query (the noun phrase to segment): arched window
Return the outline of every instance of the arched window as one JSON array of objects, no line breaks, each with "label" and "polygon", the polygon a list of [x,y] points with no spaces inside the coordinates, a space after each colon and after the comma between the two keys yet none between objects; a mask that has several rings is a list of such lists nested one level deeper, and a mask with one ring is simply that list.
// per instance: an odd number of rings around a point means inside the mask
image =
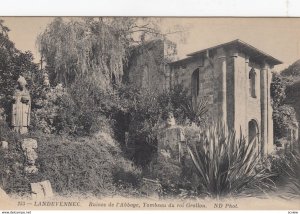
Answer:
[{"label": "arched window", "polygon": [[199,94],[199,86],[200,88],[199,81],[199,69],[197,69],[193,72],[191,80],[191,91],[192,97],[194,100],[195,101],[196,101]]},{"label": "arched window", "polygon": [[254,69],[252,68],[249,73],[249,83],[250,87],[249,90],[251,97],[256,98],[256,73]]}]

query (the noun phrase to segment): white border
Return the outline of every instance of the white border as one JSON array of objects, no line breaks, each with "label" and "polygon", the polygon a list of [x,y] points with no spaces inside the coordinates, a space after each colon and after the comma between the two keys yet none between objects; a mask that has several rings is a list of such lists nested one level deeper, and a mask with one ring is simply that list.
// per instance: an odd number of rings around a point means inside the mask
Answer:
[{"label": "white border", "polygon": [[0,0],[0,16],[242,16],[251,17],[255,16],[266,17],[278,16],[283,17],[293,17],[300,16],[300,4],[299,0]]},{"label": "white border", "polygon": [[[209,16],[258,17],[256,16],[265,17],[300,17],[300,1],[296,0],[0,0],[0,16]],[[288,213],[287,209],[282,211],[242,211],[242,213],[270,213],[275,214],[284,213]],[[105,211],[89,211],[89,213],[128,213],[125,211]],[[55,213],[84,213],[87,211],[55,211]],[[224,213],[224,211],[205,211],[201,210],[200,213]],[[175,211],[159,211],[159,213],[173,213],[182,212],[182,210]],[[54,211],[32,211],[32,213],[49,213]],[[154,211],[144,211],[141,213],[149,213]],[[233,213],[241,213],[241,209],[239,211]],[[140,213],[142,211],[136,211]]]}]

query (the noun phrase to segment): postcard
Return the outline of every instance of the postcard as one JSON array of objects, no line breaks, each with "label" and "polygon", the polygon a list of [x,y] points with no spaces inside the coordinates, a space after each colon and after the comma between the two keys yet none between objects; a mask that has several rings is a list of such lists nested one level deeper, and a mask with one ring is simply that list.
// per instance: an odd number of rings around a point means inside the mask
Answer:
[{"label": "postcard", "polygon": [[300,92],[300,18],[194,17],[118,17],[90,16],[8,17],[2,16],[0,23],[0,210],[7,210],[300,210],[300,146],[299,142]]}]

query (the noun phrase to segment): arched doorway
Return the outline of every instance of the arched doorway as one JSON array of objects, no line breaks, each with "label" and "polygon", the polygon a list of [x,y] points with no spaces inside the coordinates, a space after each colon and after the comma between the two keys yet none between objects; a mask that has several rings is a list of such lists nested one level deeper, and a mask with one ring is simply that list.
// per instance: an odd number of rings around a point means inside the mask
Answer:
[{"label": "arched doorway", "polygon": [[249,120],[248,127],[248,142],[253,144],[257,147],[257,151],[259,154],[259,152],[261,148],[260,149],[259,138],[259,131],[257,122],[253,119],[250,122]]},{"label": "arched doorway", "polygon": [[199,69],[197,69],[192,73],[191,82],[191,91],[192,99],[193,103],[197,104],[197,98],[199,94],[199,86],[200,88],[199,81]]}]

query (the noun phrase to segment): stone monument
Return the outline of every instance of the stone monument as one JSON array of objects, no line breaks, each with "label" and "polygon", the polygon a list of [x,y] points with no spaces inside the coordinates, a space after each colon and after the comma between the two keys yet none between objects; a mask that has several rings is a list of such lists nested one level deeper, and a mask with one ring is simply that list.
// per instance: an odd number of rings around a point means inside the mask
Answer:
[{"label": "stone monument", "polygon": [[19,133],[23,134],[28,132],[28,127],[30,123],[30,122],[31,100],[29,92],[27,88],[26,87],[27,83],[24,77],[22,76],[21,75],[18,79],[18,86],[14,93],[13,98],[12,113],[12,117],[11,124],[14,130],[15,131]]},{"label": "stone monument", "polygon": [[3,150],[7,150],[8,148],[8,142],[6,141],[1,141],[0,144],[0,148]]},{"label": "stone monument", "polygon": [[45,181],[34,183],[32,183],[30,184],[31,188],[31,195],[32,199],[39,199],[50,198],[54,196],[50,181],[49,180],[45,180]]},{"label": "stone monument", "polygon": [[159,135],[158,140],[158,156],[162,156],[166,159],[170,158],[174,160],[178,160],[180,164],[183,153],[183,142],[185,142],[184,132],[182,128],[176,125],[176,122],[174,116],[172,112],[168,112],[168,117],[166,123],[166,129],[162,131]]},{"label": "stone monument", "polygon": [[38,157],[36,152],[37,146],[37,141],[33,139],[29,138],[25,138],[21,143],[21,147],[24,153],[26,161],[25,160],[24,172],[30,174],[34,174],[38,172],[38,170],[36,166],[35,167],[35,162]]}]

